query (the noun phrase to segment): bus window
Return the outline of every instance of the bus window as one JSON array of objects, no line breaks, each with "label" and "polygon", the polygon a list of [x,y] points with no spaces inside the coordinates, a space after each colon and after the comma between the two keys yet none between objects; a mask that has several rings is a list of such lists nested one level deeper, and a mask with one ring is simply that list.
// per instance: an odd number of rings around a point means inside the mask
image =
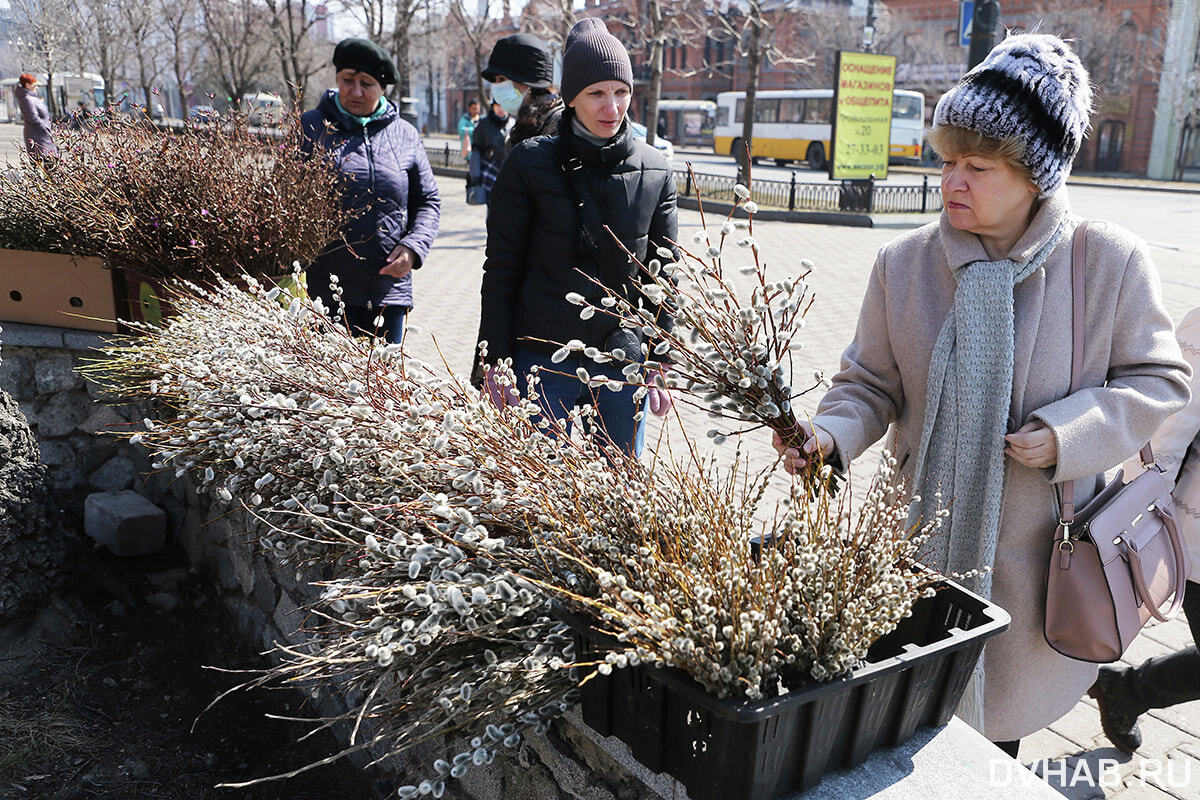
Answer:
[{"label": "bus window", "polygon": [[738,99],[736,104],[735,119],[735,123],[740,123],[744,121],[745,111],[745,97]]},{"label": "bus window", "polygon": [[768,123],[773,123],[779,121],[780,101],[777,99],[767,99],[757,98],[755,105],[755,122]]},{"label": "bus window", "polygon": [[893,108],[892,113],[893,119],[904,120],[915,120],[922,121],[923,111],[923,104],[920,98],[904,95],[896,94],[893,99]]},{"label": "bus window", "polygon": [[718,108],[718,119],[716,124],[723,126],[731,124],[729,120],[730,110],[728,106],[722,106]]},{"label": "bus window", "polygon": [[808,98],[805,108],[804,122],[811,124],[828,124],[831,122],[832,100],[831,96],[824,98]]},{"label": "bus window", "polygon": [[780,100],[780,117],[779,121],[787,123],[798,123],[803,121],[803,114],[804,100],[801,98],[784,98]]}]

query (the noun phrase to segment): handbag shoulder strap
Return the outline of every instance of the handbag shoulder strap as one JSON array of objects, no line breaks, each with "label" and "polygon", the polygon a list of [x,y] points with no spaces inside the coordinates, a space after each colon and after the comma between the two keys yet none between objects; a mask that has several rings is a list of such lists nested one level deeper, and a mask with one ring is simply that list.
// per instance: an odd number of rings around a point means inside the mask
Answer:
[{"label": "handbag shoulder strap", "polygon": [[[1070,385],[1069,393],[1074,395],[1081,387],[1084,356],[1084,320],[1086,307],[1084,271],[1085,267],[1085,246],[1088,221],[1084,221],[1076,227],[1072,242],[1072,351]],[[1064,482],[1061,489],[1060,510],[1060,522],[1067,527],[1074,521],[1075,511],[1075,480]]]},{"label": "handbag shoulder strap", "polygon": [[[1082,388],[1086,299],[1085,291],[1086,237],[1089,221],[1085,220],[1076,228],[1072,242],[1072,351],[1070,393],[1074,394]],[[1068,525],[1074,521],[1075,509],[1074,497],[1075,481],[1064,482],[1062,488],[1060,521]],[[1146,442],[1138,454],[1144,467],[1155,463],[1150,443]]]}]

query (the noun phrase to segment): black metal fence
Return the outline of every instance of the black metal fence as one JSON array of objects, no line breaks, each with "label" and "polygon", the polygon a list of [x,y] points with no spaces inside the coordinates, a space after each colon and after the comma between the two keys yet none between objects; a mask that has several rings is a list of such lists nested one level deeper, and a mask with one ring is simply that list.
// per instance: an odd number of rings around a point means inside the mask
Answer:
[{"label": "black metal fence", "polygon": [[[798,181],[793,171],[789,180],[753,179],[750,198],[763,208],[803,211],[882,213],[916,213],[939,212],[942,207],[940,188],[936,182],[931,185],[928,176],[923,176],[922,185],[869,184],[858,180],[839,183]],[[731,203],[735,200],[734,187],[737,182],[735,177],[708,173],[693,173],[677,167],[674,173],[677,194],[686,197],[698,197],[702,200]],[[446,143],[444,147],[426,149],[432,167],[444,170],[467,172],[457,144]]]},{"label": "black metal fence", "polygon": [[[923,176],[921,185],[892,185],[853,181],[838,183],[797,181],[794,171],[789,181],[754,179],[750,187],[751,197],[760,207],[793,211],[850,211],[870,213],[916,213],[939,212],[942,207],[940,188],[937,184],[931,186],[928,176]],[[678,195],[722,202],[733,202],[735,198],[736,177],[703,173],[692,173],[677,169],[675,173],[676,188]]]}]

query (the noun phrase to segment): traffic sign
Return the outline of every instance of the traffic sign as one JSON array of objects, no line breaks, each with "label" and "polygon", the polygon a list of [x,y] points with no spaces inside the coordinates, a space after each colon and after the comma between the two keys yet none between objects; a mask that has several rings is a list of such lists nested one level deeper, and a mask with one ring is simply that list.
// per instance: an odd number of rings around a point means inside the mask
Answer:
[{"label": "traffic sign", "polygon": [[959,18],[958,35],[959,45],[963,47],[969,47],[970,43],[975,4],[974,0],[960,0],[959,7]]}]

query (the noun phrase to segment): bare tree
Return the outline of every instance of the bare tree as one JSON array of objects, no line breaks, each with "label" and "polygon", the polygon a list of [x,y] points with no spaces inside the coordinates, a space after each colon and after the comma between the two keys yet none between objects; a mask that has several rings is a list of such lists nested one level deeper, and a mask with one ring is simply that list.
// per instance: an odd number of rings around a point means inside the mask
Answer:
[{"label": "bare tree", "polygon": [[157,49],[154,41],[155,35],[155,16],[152,12],[153,7],[141,2],[118,2],[120,34],[127,45],[126,52],[132,49],[132,61],[136,66],[136,79],[141,91],[144,109],[148,115],[152,112],[151,87],[158,74]]},{"label": "bare tree", "polygon": [[208,53],[221,86],[227,93],[231,104],[240,105],[243,97],[263,75],[270,58],[269,35],[265,29],[265,20],[254,0],[198,0],[202,9]]},{"label": "bare tree", "polygon": [[[448,0],[450,15],[466,38],[473,58],[473,70],[481,103],[486,105],[487,94],[484,88],[484,81],[479,74],[485,66],[489,45],[489,34],[496,28],[496,20],[491,16],[492,0],[484,0],[477,4],[470,0]],[[467,7],[478,5],[478,14],[470,12]]]},{"label": "bare tree", "polygon": [[[761,66],[775,49],[769,21],[764,12],[762,0],[748,0],[735,10],[724,0],[707,0],[705,19],[709,24],[709,35],[731,43],[734,55],[744,62],[746,74],[746,95],[743,107],[743,127],[740,142],[736,142],[734,156],[738,164],[738,180],[744,184],[748,179],[750,154],[752,146],[755,105]],[[791,3],[783,2],[780,10],[784,12]]]},{"label": "bare tree", "polygon": [[70,0],[10,0],[14,26],[13,43],[23,60],[27,60],[47,75],[46,88],[46,102],[52,116],[60,116],[63,110],[58,108],[54,92],[54,73],[62,68],[68,62],[77,24],[78,6]]},{"label": "bare tree", "polygon": [[95,65],[104,83],[104,93],[105,103],[110,105],[116,102],[114,94],[120,60],[120,54],[123,50],[120,35],[118,3],[114,0],[81,0],[79,7],[87,35],[84,40],[84,48],[91,63]]},{"label": "bare tree", "polygon": [[[410,55],[414,23],[419,13],[428,6],[430,0],[346,0],[345,7],[357,16],[365,26],[370,39],[389,50],[395,59],[400,76],[396,91],[396,96],[405,96],[411,92]],[[454,0],[450,3],[452,12],[455,5],[461,5],[461,0]]]},{"label": "bare tree", "polygon": [[530,0],[521,12],[520,25],[521,29],[538,36],[550,43],[552,49],[561,50],[569,32],[577,20],[573,0]]},{"label": "bare tree", "polygon": [[308,82],[321,68],[323,60],[316,52],[310,33],[318,19],[315,13],[315,4],[305,0],[264,0],[270,15],[270,26],[277,51],[282,77],[293,105],[299,109],[302,98],[307,95]]},{"label": "bare tree", "polygon": [[[844,4],[824,0],[809,5],[798,27],[794,29],[794,40],[791,44],[810,56],[797,65],[800,82],[808,88],[832,88],[835,82],[834,67],[837,51],[857,51],[863,49],[864,16],[849,15]],[[878,2],[875,7],[873,45],[869,48],[873,52],[900,55],[904,42],[902,33],[889,9]]]},{"label": "bare tree", "polygon": [[1133,22],[1123,13],[1124,5],[1119,8],[1105,0],[1054,0],[1040,0],[1033,4],[1028,12],[1005,21],[1017,24],[1021,30],[1051,33],[1070,40],[1073,48],[1088,71],[1093,83],[1102,89],[1101,95],[1113,96],[1127,93],[1142,69],[1156,69],[1161,58],[1161,47],[1153,47],[1147,30],[1139,32]]},{"label": "bare tree", "polygon": [[166,42],[171,69],[176,82],[181,114],[186,117],[188,110],[186,86],[192,77],[203,51],[203,33],[200,27],[198,17],[200,10],[196,0],[156,0],[156,11],[160,32]]}]

